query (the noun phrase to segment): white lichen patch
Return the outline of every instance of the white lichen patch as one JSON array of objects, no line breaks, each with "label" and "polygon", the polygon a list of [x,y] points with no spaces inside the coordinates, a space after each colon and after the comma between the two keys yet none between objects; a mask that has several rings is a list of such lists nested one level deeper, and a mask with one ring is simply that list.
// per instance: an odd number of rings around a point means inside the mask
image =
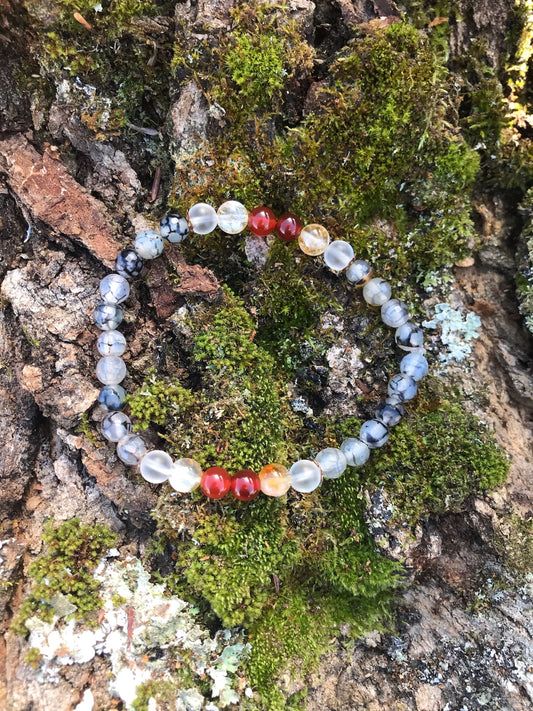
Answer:
[{"label": "white lichen patch", "polygon": [[476,313],[468,312],[464,317],[462,312],[453,308],[447,303],[440,303],[435,306],[435,314],[433,319],[424,321],[422,325],[429,329],[441,329],[440,340],[446,348],[439,353],[439,360],[444,364],[464,361],[470,356],[472,348],[471,341],[479,337],[478,330],[481,325],[481,319]]}]

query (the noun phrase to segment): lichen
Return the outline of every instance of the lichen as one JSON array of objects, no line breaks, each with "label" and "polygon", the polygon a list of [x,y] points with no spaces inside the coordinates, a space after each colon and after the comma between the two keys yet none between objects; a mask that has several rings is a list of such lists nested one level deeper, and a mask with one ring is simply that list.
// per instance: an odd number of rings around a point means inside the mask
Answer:
[{"label": "lichen", "polygon": [[447,348],[439,350],[439,359],[441,363],[446,364],[453,362],[461,362],[468,358],[471,352],[471,341],[479,336],[478,330],[481,325],[481,319],[476,313],[468,312],[464,317],[460,310],[453,309],[448,303],[440,303],[435,306],[435,312],[434,317],[423,322],[424,327],[430,329],[440,329],[440,341]]}]

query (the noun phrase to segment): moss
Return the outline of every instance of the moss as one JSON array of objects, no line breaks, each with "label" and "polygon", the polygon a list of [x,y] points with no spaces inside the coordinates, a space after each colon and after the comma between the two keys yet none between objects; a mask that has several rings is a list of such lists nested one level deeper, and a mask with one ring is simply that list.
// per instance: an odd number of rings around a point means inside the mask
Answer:
[{"label": "moss", "polygon": [[94,445],[97,449],[101,447],[101,443],[95,433],[94,429],[89,421],[89,417],[87,413],[82,413],[77,429],[78,434],[82,435],[85,439],[87,441]]},{"label": "moss", "polygon": [[162,425],[166,423],[170,424],[179,418],[186,419],[188,411],[195,406],[195,398],[190,390],[181,386],[179,382],[168,378],[156,378],[155,369],[151,369],[149,374],[142,385],[136,390],[134,394],[127,397],[127,401],[131,414],[135,419],[135,430],[145,430],[151,423]]},{"label": "moss", "polygon": [[25,657],[25,662],[29,665],[34,669],[36,669],[39,667],[42,660],[42,655],[38,648],[34,647],[30,648]]},{"label": "moss", "polygon": [[495,537],[495,544],[498,551],[501,554],[507,565],[512,571],[517,572],[522,575],[533,573],[533,518],[526,519],[514,513],[505,516],[499,527],[499,531]]},{"label": "moss", "polygon": [[530,188],[526,194],[519,208],[524,216],[524,222],[521,234],[518,243],[518,247],[517,260],[519,269],[516,275],[516,282],[517,294],[520,306],[520,310],[524,317],[527,328],[533,333],[533,188]]},{"label": "moss", "polygon": [[149,681],[142,684],[137,687],[137,695],[130,707],[135,711],[148,711],[151,707],[150,700],[153,699],[157,702],[157,707],[160,711],[164,711],[174,709],[176,704],[176,699],[179,687],[173,681],[161,679],[156,681]]}]

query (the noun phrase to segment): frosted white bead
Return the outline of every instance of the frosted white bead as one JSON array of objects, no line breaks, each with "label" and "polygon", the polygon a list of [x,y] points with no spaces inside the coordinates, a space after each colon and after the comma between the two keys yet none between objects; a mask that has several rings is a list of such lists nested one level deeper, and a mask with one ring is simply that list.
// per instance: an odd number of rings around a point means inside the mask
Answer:
[{"label": "frosted white bead", "polygon": [[319,464],[323,477],[330,479],[339,478],[345,470],[347,466],[347,461],[345,455],[340,449],[334,448],[327,448],[317,453],[315,460]]},{"label": "frosted white bead", "polygon": [[422,329],[411,322],[408,321],[398,328],[395,333],[395,342],[400,349],[407,351],[412,351],[423,347],[424,339],[424,335]]},{"label": "frosted white bead", "polygon": [[169,454],[161,450],[152,450],[145,454],[140,463],[140,472],[142,477],[147,481],[154,484],[158,484],[167,480],[173,468],[173,461]]},{"label": "frosted white bead", "polygon": [[236,234],[241,232],[248,226],[248,212],[244,205],[237,201],[231,200],[223,203],[219,208],[217,212],[218,226],[225,232],[229,234]]},{"label": "frosted white bead", "polygon": [[139,232],[136,236],[134,246],[135,251],[142,259],[147,260],[154,259],[161,255],[164,250],[164,241],[160,234],[154,230],[149,229]]},{"label": "frosted white bead", "polygon": [[125,377],[127,373],[126,365],[122,359],[116,356],[105,356],[98,360],[96,368],[96,375],[99,381],[105,385],[114,385],[120,383]]},{"label": "frosted white bead", "polygon": [[391,286],[387,281],[381,278],[373,278],[364,285],[363,290],[363,297],[368,304],[375,306],[381,306],[389,300],[391,295]]},{"label": "frosted white bead", "polygon": [[356,286],[361,286],[367,282],[372,272],[372,268],[370,264],[363,260],[354,260],[348,267],[346,271],[346,277],[348,281]]},{"label": "frosted white bead", "polygon": [[99,336],[97,340],[97,348],[99,353],[103,356],[120,356],[126,351],[126,340],[123,334],[115,329],[110,331],[103,331]]},{"label": "frosted white bead", "polygon": [[378,420],[372,419],[363,423],[359,436],[362,441],[371,449],[383,446],[387,441],[389,437],[389,431],[386,425],[382,422]]},{"label": "frosted white bead", "polygon": [[108,441],[114,442],[118,442],[132,432],[132,424],[130,418],[122,412],[116,411],[108,414],[102,420],[100,427],[102,434]]},{"label": "frosted white bead", "polygon": [[181,493],[188,493],[192,491],[199,485],[202,475],[202,470],[198,462],[190,458],[181,458],[175,462],[169,476],[169,484],[177,491]]},{"label": "frosted white bead", "polygon": [[404,410],[401,404],[394,402],[390,403],[386,402],[381,403],[376,410],[375,417],[382,422],[389,428],[398,424],[404,414]]},{"label": "frosted white bead", "polygon": [[368,460],[370,455],[370,450],[367,444],[357,437],[351,437],[346,439],[342,442],[340,447],[346,458],[348,466],[360,466]]},{"label": "frosted white bead", "polygon": [[402,403],[415,397],[417,393],[417,383],[412,377],[401,374],[397,374],[388,382],[388,394],[392,397],[397,397]]},{"label": "frosted white bead", "polygon": [[428,361],[422,353],[414,351],[403,357],[400,363],[400,372],[404,375],[412,377],[416,381],[418,381],[426,375],[428,371]]},{"label": "frosted white bead", "polygon": [[98,328],[105,331],[111,330],[115,330],[122,320],[123,316],[122,309],[117,305],[104,302],[98,303],[93,311],[93,318]]},{"label": "frosted white bead", "polygon": [[310,493],[320,485],[322,476],[320,468],[316,463],[310,460],[299,460],[291,466],[290,470],[291,480],[291,486],[297,491],[301,493]]},{"label": "frosted white bead", "polygon": [[130,287],[128,281],[122,276],[116,273],[112,273],[103,278],[100,283],[99,290],[104,302],[112,304],[120,304],[128,298],[130,291]]},{"label": "frosted white bead", "polygon": [[187,217],[191,227],[192,231],[198,234],[207,234],[211,232],[216,228],[218,223],[217,214],[214,208],[206,203],[197,203],[189,209]]},{"label": "frosted white bead", "polygon": [[129,466],[133,466],[139,463],[146,452],[146,446],[141,436],[137,434],[128,434],[118,442],[116,451],[120,460]]},{"label": "frosted white bead", "polygon": [[352,246],[348,242],[341,240],[334,240],[326,249],[323,256],[324,262],[332,271],[339,272],[347,268],[354,257],[354,251]]},{"label": "frosted white bead", "polygon": [[409,315],[409,309],[405,303],[396,299],[391,299],[381,306],[381,318],[386,325],[394,328],[398,328],[408,321]]}]

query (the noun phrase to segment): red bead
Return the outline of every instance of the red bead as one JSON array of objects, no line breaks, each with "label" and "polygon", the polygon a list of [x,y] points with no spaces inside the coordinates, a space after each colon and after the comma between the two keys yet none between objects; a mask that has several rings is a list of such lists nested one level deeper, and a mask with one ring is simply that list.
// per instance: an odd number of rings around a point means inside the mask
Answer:
[{"label": "red bead", "polygon": [[253,234],[263,237],[272,233],[276,226],[276,218],[274,213],[270,208],[263,206],[254,208],[249,214],[248,219],[248,227]]},{"label": "red bead", "polygon": [[231,489],[233,494],[237,499],[245,502],[254,499],[259,493],[261,489],[260,477],[254,472],[250,470],[240,470],[233,476],[231,483]]},{"label": "red bead", "polygon": [[204,494],[211,499],[218,499],[222,498],[227,494],[231,487],[232,480],[230,474],[224,469],[220,467],[211,467],[203,472],[200,482],[200,486]]},{"label": "red bead", "polygon": [[286,213],[281,215],[277,222],[276,231],[279,237],[284,241],[289,242],[297,239],[302,229],[303,225],[300,219],[295,215],[291,213]]}]

